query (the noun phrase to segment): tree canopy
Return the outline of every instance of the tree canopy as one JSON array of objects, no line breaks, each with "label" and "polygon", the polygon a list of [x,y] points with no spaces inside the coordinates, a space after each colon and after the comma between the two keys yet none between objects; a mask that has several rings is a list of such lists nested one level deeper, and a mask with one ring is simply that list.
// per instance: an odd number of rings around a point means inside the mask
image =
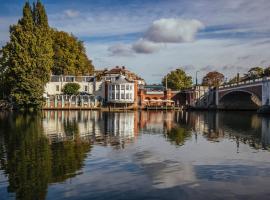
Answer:
[{"label": "tree canopy", "polygon": [[10,40],[0,51],[0,64],[1,96],[7,96],[10,101],[18,108],[38,108],[42,106],[44,99],[43,100],[44,86],[49,80],[51,73],[60,74],[70,74],[74,75],[91,74],[93,73],[94,68],[91,62],[87,57],[85,49],[82,42],[70,34],[52,29],[49,25],[47,15],[44,7],[39,0],[31,6],[27,1],[23,8],[23,15],[16,25],[12,25],[10,28]]},{"label": "tree canopy", "polygon": [[52,55],[53,57],[52,40],[50,34],[50,30],[44,8],[39,0],[37,3],[34,3],[34,9],[31,8],[30,4],[26,1],[23,11],[23,17],[19,20],[17,24],[10,27],[10,42],[2,48],[2,56],[1,60],[2,66],[1,68],[4,69],[5,83],[7,94],[18,107],[38,107],[42,105],[43,99],[42,95],[43,95],[44,86],[49,79],[50,71],[53,62]]},{"label": "tree canopy", "polygon": [[264,76],[264,68],[259,66],[257,67],[253,67],[249,69],[247,74],[244,75],[244,79],[247,80],[259,78]]},{"label": "tree canopy", "polygon": [[202,84],[202,85],[207,86],[213,86],[215,87],[221,85],[224,81],[224,75],[222,73],[215,71],[213,71],[208,73],[203,77]]},{"label": "tree canopy", "polygon": [[166,77],[167,79],[167,87],[171,89],[178,90],[184,89],[188,88],[192,86],[192,77],[187,75],[182,69],[177,69],[173,71],[172,71],[165,76],[162,80],[162,83],[165,87],[166,85]]},{"label": "tree canopy", "polygon": [[63,89],[63,93],[69,95],[75,95],[79,93],[80,85],[76,83],[68,83],[66,84],[65,84]]},{"label": "tree canopy", "polygon": [[86,51],[83,45],[83,42],[78,40],[76,37],[65,32],[61,31],[54,30],[52,31],[53,39],[53,43],[54,57],[53,55],[54,64],[52,68],[52,73],[56,75],[69,75],[67,74],[76,75],[84,75],[88,74],[88,75],[92,74],[94,70],[94,66],[92,65],[92,61],[87,58]]}]

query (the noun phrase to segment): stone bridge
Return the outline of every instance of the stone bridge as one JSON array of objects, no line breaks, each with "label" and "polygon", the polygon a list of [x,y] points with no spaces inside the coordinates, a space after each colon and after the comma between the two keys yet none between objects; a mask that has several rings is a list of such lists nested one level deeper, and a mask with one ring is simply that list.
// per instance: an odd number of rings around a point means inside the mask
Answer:
[{"label": "stone bridge", "polygon": [[247,110],[255,110],[262,106],[263,105],[269,105],[270,93],[270,77],[265,77],[263,78],[241,82],[233,84],[229,84],[221,86],[215,91],[215,103],[218,109],[224,109]]}]

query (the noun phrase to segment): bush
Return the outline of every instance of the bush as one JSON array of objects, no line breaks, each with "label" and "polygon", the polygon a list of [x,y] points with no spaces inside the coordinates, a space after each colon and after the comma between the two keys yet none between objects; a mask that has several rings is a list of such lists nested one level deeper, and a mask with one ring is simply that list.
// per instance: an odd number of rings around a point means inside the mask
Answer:
[{"label": "bush", "polygon": [[69,95],[77,95],[79,93],[80,85],[76,83],[69,83],[65,84],[65,85],[63,89],[63,93]]}]

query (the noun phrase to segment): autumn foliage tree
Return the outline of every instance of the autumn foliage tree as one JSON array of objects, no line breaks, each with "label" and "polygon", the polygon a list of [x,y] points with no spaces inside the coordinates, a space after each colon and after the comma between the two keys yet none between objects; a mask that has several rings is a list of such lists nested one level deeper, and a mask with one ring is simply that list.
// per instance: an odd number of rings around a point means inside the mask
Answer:
[{"label": "autumn foliage tree", "polygon": [[54,56],[53,55],[54,64],[52,68],[52,73],[56,75],[84,75],[88,74],[89,75],[93,74],[94,68],[94,67],[91,60],[89,60],[86,54],[86,51],[84,47],[83,42],[78,40],[75,36],[72,35],[62,31],[52,30],[52,32]]},{"label": "autumn foliage tree", "polygon": [[215,71],[213,71],[208,73],[203,77],[202,84],[202,85],[207,86],[212,86],[216,87],[220,85],[224,82],[224,75],[222,73]]}]

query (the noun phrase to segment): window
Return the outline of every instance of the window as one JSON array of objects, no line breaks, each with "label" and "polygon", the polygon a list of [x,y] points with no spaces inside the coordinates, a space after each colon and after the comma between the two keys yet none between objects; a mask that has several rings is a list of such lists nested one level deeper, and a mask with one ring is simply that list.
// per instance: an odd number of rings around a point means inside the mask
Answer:
[{"label": "window", "polygon": [[125,99],[125,94],[123,93],[121,93],[121,99]]},{"label": "window", "polygon": [[116,90],[119,90],[120,88],[120,86],[118,85],[116,85]]},{"label": "window", "polygon": [[121,90],[124,90],[125,89],[125,85],[121,85]]},{"label": "window", "polygon": [[126,90],[129,90],[129,85],[126,85]]},{"label": "window", "polygon": [[59,85],[56,85],[56,91],[60,91],[60,89]]},{"label": "window", "polygon": [[113,91],[114,89],[115,91],[115,85],[111,85]]},{"label": "window", "polygon": [[88,86],[85,86],[85,89],[84,89],[86,93],[88,90]]},{"label": "window", "polygon": [[115,98],[115,93],[113,93],[111,94],[112,98],[110,99],[114,100]]},{"label": "window", "polygon": [[131,84],[130,86],[130,90],[132,90],[133,86]]},{"label": "window", "polygon": [[119,93],[116,93],[116,99],[119,99]]},{"label": "window", "polygon": [[126,94],[126,99],[129,99],[129,93]]}]

